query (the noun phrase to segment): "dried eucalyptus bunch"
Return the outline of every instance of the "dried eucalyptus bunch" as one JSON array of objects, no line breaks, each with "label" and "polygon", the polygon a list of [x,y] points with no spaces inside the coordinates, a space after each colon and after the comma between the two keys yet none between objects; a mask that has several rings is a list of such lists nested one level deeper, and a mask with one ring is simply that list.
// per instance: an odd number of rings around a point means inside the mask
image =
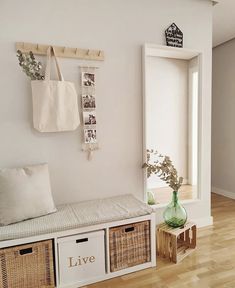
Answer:
[{"label": "dried eucalyptus bunch", "polygon": [[[148,179],[152,174],[155,174],[160,177],[160,179],[167,183],[169,187],[171,187],[174,191],[178,192],[178,191],[181,186],[183,182],[183,177],[178,177],[178,175],[177,171],[172,162],[169,156],[164,156],[153,150],[147,150],[147,162],[143,164],[142,168],[147,168],[147,175]],[[151,164],[151,156],[154,156],[154,162],[153,160]]]},{"label": "dried eucalyptus bunch", "polygon": [[19,65],[21,66],[24,73],[32,80],[44,80],[45,77],[40,72],[42,68],[42,66],[41,62],[37,61],[34,56],[34,55],[30,50],[29,54],[22,53],[19,49],[17,52],[17,57],[19,61]]}]

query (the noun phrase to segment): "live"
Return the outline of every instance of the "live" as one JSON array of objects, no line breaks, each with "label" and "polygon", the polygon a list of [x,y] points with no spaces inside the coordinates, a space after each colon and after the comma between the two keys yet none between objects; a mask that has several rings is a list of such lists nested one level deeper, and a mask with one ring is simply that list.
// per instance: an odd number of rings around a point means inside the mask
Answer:
[{"label": "live", "polygon": [[95,257],[93,256],[87,256],[83,257],[79,256],[76,259],[76,261],[74,257],[68,257],[69,261],[69,268],[83,265],[90,263],[91,263],[95,262]]}]

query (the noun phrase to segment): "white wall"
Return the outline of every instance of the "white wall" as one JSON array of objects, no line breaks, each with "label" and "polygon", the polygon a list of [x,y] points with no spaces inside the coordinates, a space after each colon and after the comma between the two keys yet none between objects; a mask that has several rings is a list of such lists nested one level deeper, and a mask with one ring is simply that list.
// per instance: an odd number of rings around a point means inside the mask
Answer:
[{"label": "white wall", "polygon": [[[180,176],[182,176],[187,182],[188,174],[188,104],[188,61],[167,58],[153,57],[146,57],[145,69],[146,73],[146,146],[149,149],[158,149],[158,151],[164,155],[170,156]],[[165,182],[161,181],[158,176],[151,176],[148,180],[148,188],[153,188],[165,186]]]},{"label": "white wall", "polygon": [[[202,169],[204,188],[203,201],[188,207],[190,218],[209,217],[210,211],[210,134],[211,74],[211,58],[212,12],[211,1],[191,0],[90,0],[21,0],[0,0],[0,77],[1,81],[0,114],[0,167],[6,167],[49,161],[53,192],[57,204],[61,203],[127,193],[132,193],[139,197],[143,197],[142,153],[142,97],[141,46],[146,42],[164,44],[164,30],[175,21],[184,33],[184,47],[203,51],[203,141],[204,145]],[[20,41],[79,47],[104,49],[106,57],[105,62],[100,64],[98,84],[98,133],[101,149],[95,153],[93,161],[89,163],[81,149],[81,131],[47,135],[38,133],[32,129],[32,121],[30,84],[18,66],[14,46],[15,41]],[[66,80],[78,80],[78,66],[82,61],[60,59]]]},{"label": "white wall", "polygon": [[235,199],[235,132],[235,80],[235,39],[228,42],[213,49],[213,94],[212,135],[212,181],[213,191]]}]

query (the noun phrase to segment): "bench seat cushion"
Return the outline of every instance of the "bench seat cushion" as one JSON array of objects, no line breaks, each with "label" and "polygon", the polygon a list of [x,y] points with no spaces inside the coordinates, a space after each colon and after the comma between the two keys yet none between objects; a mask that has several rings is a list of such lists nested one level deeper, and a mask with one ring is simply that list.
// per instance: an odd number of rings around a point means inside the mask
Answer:
[{"label": "bench seat cushion", "polygon": [[57,212],[52,214],[28,220],[15,224],[7,225],[9,226],[0,227],[0,241],[16,239],[45,234],[68,230],[86,226],[132,218],[149,214],[153,212],[152,208],[144,203],[138,200],[133,195],[123,195],[114,197],[87,201],[64,205],[57,207]]}]

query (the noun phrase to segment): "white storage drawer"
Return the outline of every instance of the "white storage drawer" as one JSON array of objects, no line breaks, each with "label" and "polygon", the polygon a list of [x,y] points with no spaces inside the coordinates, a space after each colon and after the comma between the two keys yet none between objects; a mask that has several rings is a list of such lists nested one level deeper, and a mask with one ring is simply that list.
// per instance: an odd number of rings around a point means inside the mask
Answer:
[{"label": "white storage drawer", "polygon": [[59,238],[58,241],[59,275],[60,285],[65,286],[71,284],[80,283],[86,280],[90,280],[96,278],[105,274],[105,267],[104,230],[90,233],[76,235],[68,237]]}]

